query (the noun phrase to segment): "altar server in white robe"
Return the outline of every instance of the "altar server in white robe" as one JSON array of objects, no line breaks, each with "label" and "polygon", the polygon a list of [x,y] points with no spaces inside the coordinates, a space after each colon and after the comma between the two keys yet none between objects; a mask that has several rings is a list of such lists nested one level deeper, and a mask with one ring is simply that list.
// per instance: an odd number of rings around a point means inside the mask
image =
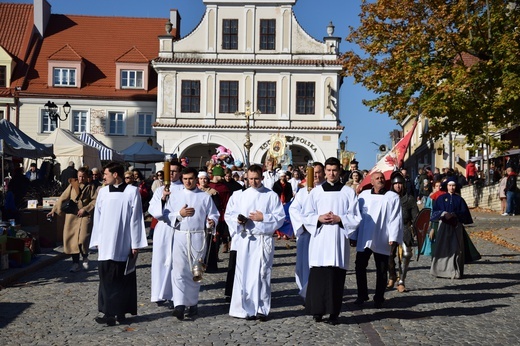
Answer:
[{"label": "altar server in white robe", "polygon": [[272,237],[275,230],[283,225],[285,218],[285,212],[277,194],[262,185],[262,168],[257,165],[251,165],[248,170],[247,177],[250,187],[235,197],[232,204],[228,205],[225,215],[225,220],[228,224],[233,244],[237,252],[235,275],[230,307],[230,316],[251,320],[258,319],[265,322],[269,313],[271,304],[271,273],[274,255],[274,242]]},{"label": "altar server in white robe", "polygon": [[309,247],[309,260],[310,270],[305,305],[307,314],[311,314],[316,322],[321,322],[324,314],[330,314],[327,323],[334,325],[338,323],[338,318],[341,310],[346,274],[349,262],[350,249],[348,239],[359,224],[361,219],[355,190],[340,183],[340,161],[332,156],[325,161],[325,171],[326,181],[320,186],[313,189],[305,202],[303,214],[305,227],[311,236]]},{"label": "altar server in white robe", "polygon": [[98,310],[105,315],[101,317],[96,317],[96,322],[110,326],[115,326],[116,320],[121,323],[125,320],[125,313],[137,315],[137,284],[135,271],[125,275],[126,264],[129,257],[136,258],[138,250],[147,246],[147,242],[141,200],[137,187],[123,183],[124,171],[123,166],[114,162],[107,165],[104,171],[104,179],[106,186],[99,190],[94,213],[94,221],[90,244],[89,248],[97,248],[98,252],[99,289],[98,294]]},{"label": "altar server in white robe", "polygon": [[218,222],[219,212],[209,194],[197,188],[198,176],[197,170],[193,168],[185,168],[182,172],[182,181],[185,189],[179,191],[174,197],[168,199],[164,208],[164,213],[168,218],[175,231],[172,255],[173,300],[174,304],[173,316],[183,321],[186,307],[188,307],[187,316],[192,317],[198,314],[198,302],[201,283],[194,280],[192,269],[196,264],[201,272],[208,244],[206,242],[206,229],[214,230]]},{"label": "altar server in white robe", "polygon": [[[158,187],[154,193],[149,206],[148,211],[152,216],[158,220],[154,230],[153,239],[153,248],[151,270],[151,301],[160,305],[167,301],[173,302],[173,284],[171,276],[172,262],[172,255],[174,235],[174,231],[170,224],[168,219],[164,217],[164,207],[165,201],[169,198],[174,198],[184,187],[180,179],[181,175],[182,165],[178,161],[170,163],[170,183],[169,187],[163,186]],[[172,302],[169,308],[173,308]]]},{"label": "altar server in white robe", "polygon": [[353,235],[351,245],[357,247],[355,268],[356,272],[357,291],[357,298],[354,303],[361,306],[364,302],[369,300],[367,284],[367,268],[370,257],[373,253],[376,267],[376,288],[374,298],[374,308],[381,308],[384,301],[384,295],[387,285],[389,257],[393,243],[403,243],[403,232],[402,209],[399,194],[386,190],[384,174],[380,172],[373,172],[371,178],[372,189],[363,191],[359,196],[359,207],[362,214],[362,221],[357,230]]},{"label": "altar server in white robe", "polygon": [[313,179],[307,179],[307,183],[312,182],[313,186],[301,188],[297,193],[289,209],[290,219],[297,239],[297,243],[295,272],[296,284],[300,290],[299,295],[305,299],[306,295],[308,278],[310,273],[309,258],[309,246],[311,234],[305,229],[302,216],[304,203],[313,187],[320,186],[325,180],[324,165],[319,162],[313,162]]}]

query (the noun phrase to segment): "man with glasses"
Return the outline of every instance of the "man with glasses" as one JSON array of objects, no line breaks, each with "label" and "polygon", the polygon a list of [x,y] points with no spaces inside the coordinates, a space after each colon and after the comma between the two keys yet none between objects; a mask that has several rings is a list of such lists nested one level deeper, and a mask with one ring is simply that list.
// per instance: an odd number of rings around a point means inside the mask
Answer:
[{"label": "man with glasses", "polygon": [[153,239],[153,246],[151,280],[151,301],[161,305],[168,301],[169,303],[169,308],[173,308],[173,283],[171,275],[174,232],[173,228],[167,223],[168,217],[164,212],[164,206],[172,193],[175,195],[184,188],[180,179],[182,167],[178,161],[170,162],[170,186],[159,186],[155,191],[149,205],[148,211],[152,216],[158,220],[154,230]]}]

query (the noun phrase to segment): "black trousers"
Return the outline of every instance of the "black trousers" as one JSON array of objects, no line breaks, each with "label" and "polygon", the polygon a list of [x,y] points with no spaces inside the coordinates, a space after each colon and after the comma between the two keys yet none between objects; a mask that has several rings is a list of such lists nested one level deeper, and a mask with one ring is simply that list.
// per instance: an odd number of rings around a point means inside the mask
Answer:
[{"label": "black trousers", "polygon": [[329,314],[333,316],[338,316],[341,311],[346,274],[346,270],[336,267],[312,267],[310,270],[306,295],[305,310],[307,314],[314,315],[322,315]]},{"label": "black trousers", "polygon": [[137,288],[136,271],[124,276],[126,262],[118,262],[109,260],[98,262],[99,281],[98,300],[98,311],[110,316],[123,315],[129,313],[133,315],[137,315]]},{"label": "black trousers", "polygon": [[374,302],[383,302],[388,278],[387,272],[388,268],[389,256],[377,253],[376,253],[366,247],[363,252],[357,252],[356,257],[355,266],[356,278],[358,293],[358,298],[364,300],[369,300],[367,282],[367,268],[369,260],[373,252],[376,265],[376,291],[374,297]]},{"label": "black trousers", "polygon": [[236,268],[236,263],[237,251],[233,250],[229,252],[229,258],[227,276],[226,281],[225,292],[225,296],[231,297],[232,295],[234,280]]},{"label": "black trousers", "polygon": [[395,260],[397,256],[397,251],[399,244],[394,242],[394,243],[391,247],[391,253],[389,257],[388,269],[389,273],[389,279],[396,281],[397,279],[396,261]]}]

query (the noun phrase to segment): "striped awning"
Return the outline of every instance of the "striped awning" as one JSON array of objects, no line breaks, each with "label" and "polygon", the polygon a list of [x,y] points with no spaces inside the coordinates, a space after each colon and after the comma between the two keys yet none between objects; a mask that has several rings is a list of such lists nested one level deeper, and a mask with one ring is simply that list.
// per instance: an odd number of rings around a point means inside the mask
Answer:
[{"label": "striped awning", "polygon": [[88,145],[95,148],[99,150],[100,160],[124,162],[124,156],[119,153],[115,150],[107,146],[95,138],[92,134],[88,133],[80,133],[79,139]]}]

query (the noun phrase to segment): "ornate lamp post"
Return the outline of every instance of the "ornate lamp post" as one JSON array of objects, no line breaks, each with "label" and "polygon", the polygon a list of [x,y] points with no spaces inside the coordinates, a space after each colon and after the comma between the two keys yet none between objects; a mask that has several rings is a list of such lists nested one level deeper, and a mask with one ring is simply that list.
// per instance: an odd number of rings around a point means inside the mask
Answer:
[{"label": "ornate lamp post", "polygon": [[58,120],[63,121],[67,119],[71,109],[71,107],[68,101],[62,106],[65,117],[62,119],[59,112],[58,111],[58,107],[54,102],[48,101],[44,106],[47,112],[50,119],[55,125],[57,127]]},{"label": "ornate lamp post", "polygon": [[246,167],[249,167],[250,163],[250,150],[253,145],[251,141],[250,140],[250,118],[256,114],[260,115],[261,113],[259,110],[251,112],[251,101],[247,100],[245,103],[246,108],[244,112],[235,111],[235,116],[245,116],[246,120],[246,140],[244,144],[244,148],[246,149]]}]

